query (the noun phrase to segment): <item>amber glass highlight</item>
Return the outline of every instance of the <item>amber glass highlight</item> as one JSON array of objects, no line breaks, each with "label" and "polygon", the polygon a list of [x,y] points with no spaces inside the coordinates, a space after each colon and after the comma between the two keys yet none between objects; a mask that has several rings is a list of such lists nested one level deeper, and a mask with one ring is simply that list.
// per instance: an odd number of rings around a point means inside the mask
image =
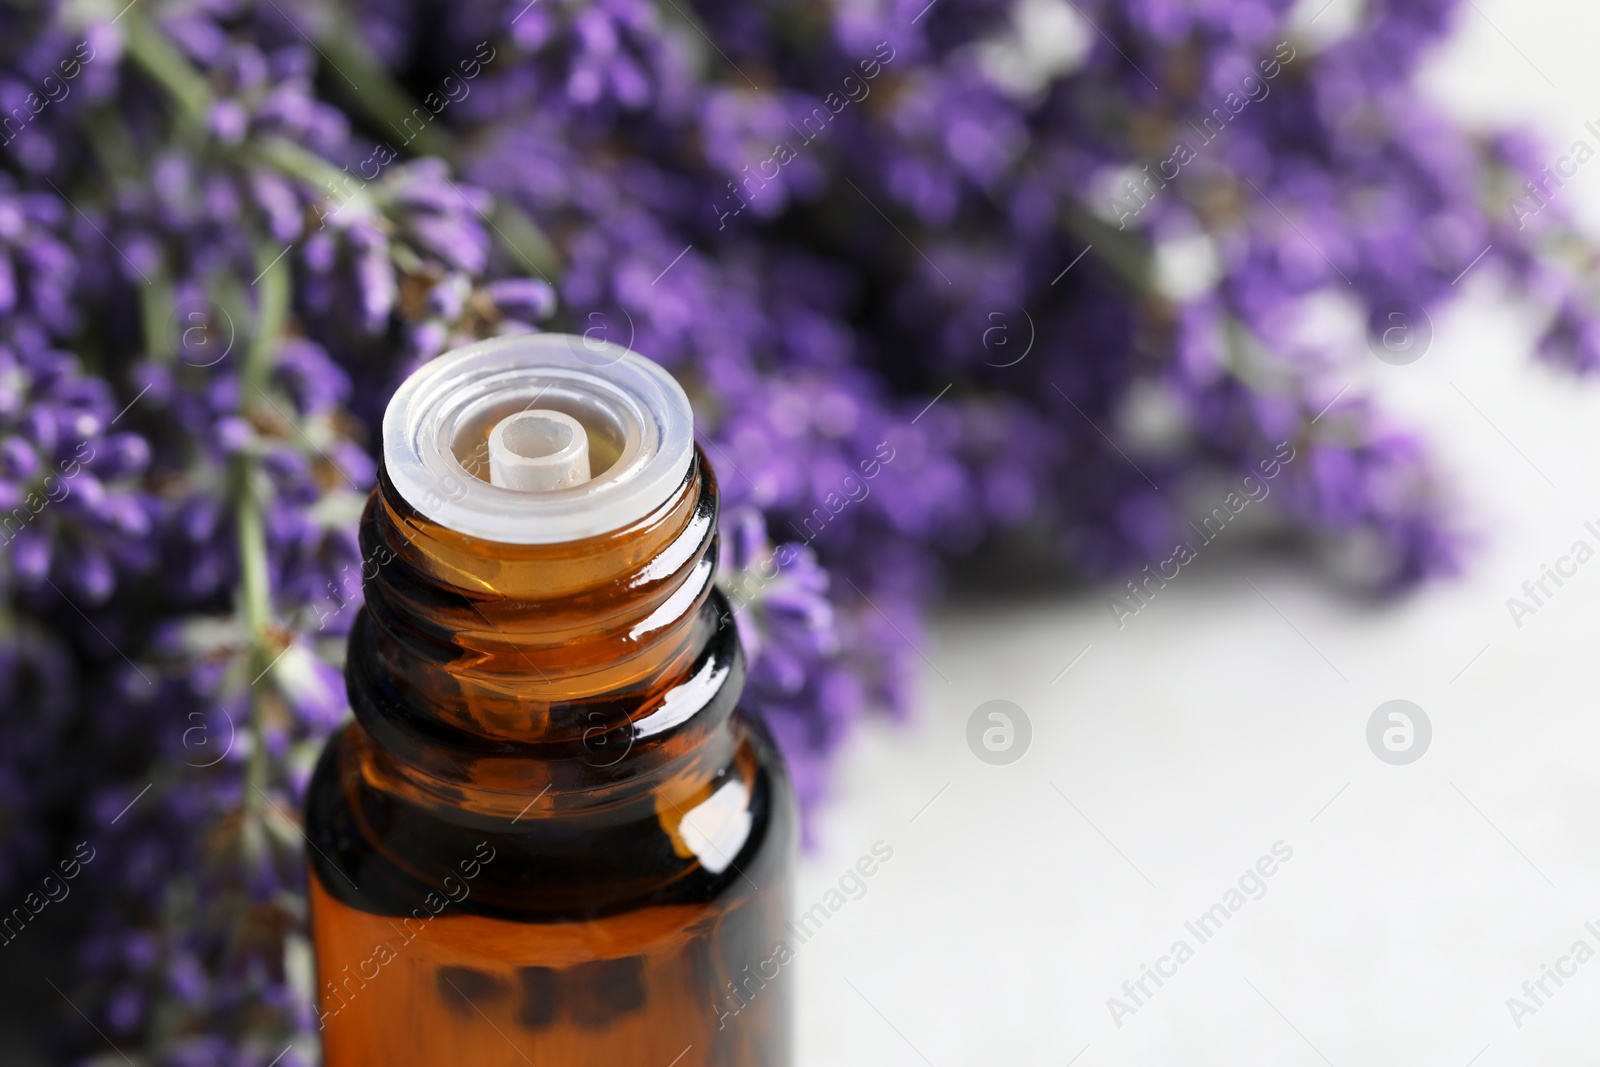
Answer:
[{"label": "amber glass highlight", "polygon": [[361,524],[367,600],[352,632],[346,677],[356,720],[331,740],[314,774],[306,806],[319,1006],[327,1067],[786,1067],[789,1060],[789,977],[771,963],[787,916],[796,821],[789,783],[765,732],[735,707],[745,671],[727,604],[714,587],[717,495],[711,471],[699,454],[679,490],[646,519],[614,534],[569,543],[507,546],[462,536],[421,517],[382,476]]}]

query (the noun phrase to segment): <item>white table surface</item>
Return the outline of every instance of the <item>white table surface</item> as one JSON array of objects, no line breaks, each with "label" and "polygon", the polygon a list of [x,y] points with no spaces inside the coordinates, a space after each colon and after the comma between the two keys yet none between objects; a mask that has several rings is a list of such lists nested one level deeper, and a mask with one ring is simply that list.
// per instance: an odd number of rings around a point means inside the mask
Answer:
[{"label": "white table surface", "polygon": [[[879,839],[895,853],[798,953],[799,1045],[803,1067],[1011,1065],[1582,1065],[1600,1059],[1600,957],[1585,964],[1518,1027],[1506,1002],[1583,939],[1599,953],[1600,828],[1600,558],[1589,563],[1518,630],[1505,601],[1571,545],[1600,514],[1600,381],[1582,385],[1531,360],[1533,320],[1505,305],[1489,271],[1463,281],[1470,301],[1438,319],[1433,350],[1412,367],[1378,364],[1353,337],[1348,379],[1379,393],[1401,420],[1427,430],[1481,541],[1464,576],[1378,610],[1337,596],[1312,572],[1249,554],[1204,554],[1124,631],[1116,631],[1102,595],[943,611],[925,644],[924,714],[908,728],[874,725],[846,757],[797,893],[801,909],[818,900]],[[1575,0],[1476,0],[1463,8],[1457,40],[1427,71],[1429,91],[1465,121],[1534,121],[1550,138],[1552,163],[1600,112],[1599,10]],[[1028,713],[1035,732],[1027,756],[1011,766],[985,766],[966,749],[965,721],[979,703],[1012,699]],[[1430,751],[1409,767],[1381,763],[1366,746],[1365,724],[1377,705],[1400,697],[1422,706],[1435,728]],[[1206,944],[1184,930],[1279,840],[1294,854]],[[1106,1002],[1182,937],[1195,954],[1118,1028]],[[1584,170],[1561,195],[1600,232],[1600,165]],[[1050,680],[1087,645],[1091,650],[1053,686]]]}]

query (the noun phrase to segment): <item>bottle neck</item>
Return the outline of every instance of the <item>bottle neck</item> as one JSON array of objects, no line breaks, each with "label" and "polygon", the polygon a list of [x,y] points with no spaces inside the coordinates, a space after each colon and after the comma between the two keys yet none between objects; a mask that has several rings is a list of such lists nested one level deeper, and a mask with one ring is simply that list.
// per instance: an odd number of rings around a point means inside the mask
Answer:
[{"label": "bottle neck", "polygon": [[352,705],[361,724],[364,770],[375,785],[425,804],[459,809],[495,820],[610,805],[678,774],[728,758],[733,742],[726,722],[742,686],[743,666],[729,613],[715,588],[717,492],[711,468],[698,453],[680,487],[653,512],[629,528],[581,541],[511,546],[464,536],[420,516],[382,473],[361,525],[365,605],[352,632],[347,677]]}]

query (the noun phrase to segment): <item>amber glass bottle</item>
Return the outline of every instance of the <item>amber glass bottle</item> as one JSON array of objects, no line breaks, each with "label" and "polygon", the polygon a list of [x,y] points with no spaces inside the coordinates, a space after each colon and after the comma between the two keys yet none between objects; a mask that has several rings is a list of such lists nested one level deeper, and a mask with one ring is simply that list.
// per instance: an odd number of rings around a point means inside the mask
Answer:
[{"label": "amber glass bottle", "polygon": [[[351,634],[346,679],[356,719],[330,741],[310,784],[306,818],[320,1018],[328,1067],[785,1067],[789,1062],[789,979],[773,960],[788,914],[796,819],[789,781],[765,732],[736,708],[745,670],[727,604],[715,587],[717,492],[712,470],[695,447],[684,393],[660,368],[625,350],[550,334],[491,340],[439,358],[403,385],[384,419],[384,468],[361,525],[367,600]],[[570,427],[586,438],[587,466],[533,489],[491,467],[571,460]],[[516,430],[531,411],[554,436]]]}]

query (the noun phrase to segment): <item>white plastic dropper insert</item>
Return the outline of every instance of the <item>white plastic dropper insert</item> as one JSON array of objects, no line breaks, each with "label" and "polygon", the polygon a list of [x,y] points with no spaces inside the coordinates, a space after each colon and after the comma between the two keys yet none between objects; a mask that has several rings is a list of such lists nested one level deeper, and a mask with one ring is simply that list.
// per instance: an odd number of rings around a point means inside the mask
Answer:
[{"label": "white plastic dropper insert", "polygon": [[616,531],[644,518],[670,498],[687,475],[693,458],[693,420],[686,394],[666,370],[626,348],[575,335],[525,334],[480,341],[437,357],[406,380],[390,402],[383,420],[383,460],[391,484],[422,516],[464,535],[507,544],[560,543]]},{"label": "white plastic dropper insert", "polygon": [[525,492],[554,490],[583,484],[592,478],[587,432],[577,420],[559,411],[536,409],[514,413],[501,420],[489,434],[488,445],[491,484]]}]

